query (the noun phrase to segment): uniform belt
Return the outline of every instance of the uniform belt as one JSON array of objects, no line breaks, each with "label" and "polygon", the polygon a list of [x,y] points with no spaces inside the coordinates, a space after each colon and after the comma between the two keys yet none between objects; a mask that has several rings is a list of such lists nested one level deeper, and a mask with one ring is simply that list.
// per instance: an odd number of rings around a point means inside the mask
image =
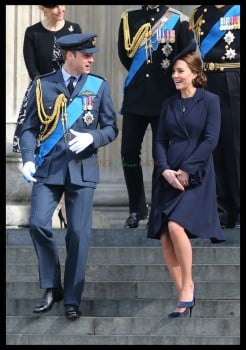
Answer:
[{"label": "uniform belt", "polygon": [[204,71],[214,71],[218,70],[223,71],[225,69],[241,68],[240,67],[240,62],[223,63],[209,62],[204,62]]}]

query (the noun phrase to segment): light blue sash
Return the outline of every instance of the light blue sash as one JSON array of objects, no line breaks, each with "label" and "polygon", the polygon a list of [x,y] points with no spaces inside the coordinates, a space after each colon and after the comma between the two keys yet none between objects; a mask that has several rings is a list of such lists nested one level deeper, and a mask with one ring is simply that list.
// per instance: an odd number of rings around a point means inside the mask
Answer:
[{"label": "light blue sash", "polygon": [[[88,75],[87,79],[80,92],[73,100],[68,106],[66,111],[68,116],[67,118],[68,122],[67,124],[68,130],[72,126],[77,119],[78,119],[82,112],[81,93],[87,90],[95,92],[95,96],[96,95],[103,81],[102,79],[94,76]],[[51,151],[55,145],[64,135],[62,126],[61,117],[53,133],[46,139],[40,144],[39,154],[36,155],[36,163],[39,167],[43,161],[43,157]]]},{"label": "light blue sash", "polygon": [[[136,73],[140,68],[145,61],[146,59],[146,54],[145,47],[143,44],[137,51],[132,61],[132,63],[127,76],[125,80],[124,87],[128,86]],[[163,25],[162,29],[165,30],[172,30],[175,26],[179,18],[179,14],[172,14],[172,15],[167,22]],[[154,52],[158,47],[158,43],[156,34],[154,34],[151,39],[152,44]]]},{"label": "light blue sash", "polygon": [[[211,29],[207,35],[202,41],[200,46],[200,50],[202,57],[203,58],[220,39],[226,32],[226,30],[220,30],[220,20],[218,20]],[[240,7],[239,5],[235,5],[225,13],[224,17],[235,16],[239,16],[240,14]]]}]

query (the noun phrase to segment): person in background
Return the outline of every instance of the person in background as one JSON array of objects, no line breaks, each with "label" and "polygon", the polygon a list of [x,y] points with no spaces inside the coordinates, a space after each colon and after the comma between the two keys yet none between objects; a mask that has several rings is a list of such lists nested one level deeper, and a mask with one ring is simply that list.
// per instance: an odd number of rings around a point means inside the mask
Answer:
[{"label": "person in background", "polygon": [[212,92],[220,96],[221,112],[221,129],[219,141],[214,153],[214,159],[217,189],[217,203],[221,226],[229,228],[240,228],[240,5],[203,5],[196,8],[191,15],[190,20],[191,25],[194,30],[203,61],[204,67],[204,71],[207,77],[207,89]]},{"label": "person in background", "polygon": [[[121,18],[118,34],[118,53],[121,63],[128,72],[124,86],[121,112],[123,115],[121,153],[123,170],[128,193],[129,205],[129,216],[125,223],[125,228],[137,228],[140,220],[146,219],[148,215],[148,210],[145,193],[141,160],[141,152],[142,144],[147,127],[151,125],[152,139],[156,133],[162,102],[175,91],[168,69],[171,61],[176,54],[184,49],[193,37],[193,33],[189,26],[189,17],[177,10],[166,5],[142,5],[140,9],[124,12]],[[153,165],[152,184],[155,177],[155,165]]]},{"label": "person in background", "polygon": [[[61,37],[56,41],[60,48],[65,62],[62,68],[34,79],[29,92],[26,109],[26,116],[20,134],[20,146],[23,163],[23,175],[26,181],[33,183],[31,196],[30,233],[38,259],[40,288],[46,289],[39,303],[34,307],[33,312],[37,314],[41,314],[51,309],[54,303],[58,302],[64,298],[65,316],[69,319],[79,318],[81,314],[79,307],[84,286],[87,261],[92,225],[93,199],[95,189],[99,179],[99,167],[97,153],[98,149],[111,143],[116,137],[118,133],[116,122],[116,116],[108,83],[105,79],[89,73],[94,60],[93,54],[98,51],[96,44],[96,34],[80,34],[76,33]],[[64,192],[67,215],[66,248],[67,255],[65,261],[64,282],[64,289],[62,285],[60,263],[55,239],[52,230],[52,215]],[[37,141],[41,143],[37,153],[36,147]]]},{"label": "person in background", "polygon": [[217,144],[219,137],[221,118],[219,96],[205,90],[206,82],[206,77],[202,69],[202,60],[196,51],[196,44],[195,39],[180,53],[174,59],[172,63],[172,78],[177,91],[173,96],[165,100],[161,110],[160,121],[154,143],[155,155],[157,163],[157,180],[154,190],[147,234],[148,238],[161,240],[163,257],[178,293],[178,301],[176,309],[167,316],[171,318],[185,317],[188,311],[191,316],[197,290],[192,275],[192,247],[190,239],[197,238],[210,239],[215,243],[224,242],[224,237],[221,228],[217,211],[215,175],[212,154]]},{"label": "person in background", "polygon": [[[43,18],[38,22],[26,28],[24,37],[23,50],[24,60],[29,77],[31,81],[38,76],[45,74],[60,68],[63,63],[63,59],[61,55],[59,47],[56,45],[56,41],[59,37],[75,33],[83,33],[80,24],[65,20],[65,15],[66,5],[50,5],[46,4],[44,5],[38,5],[43,14]],[[25,118],[27,98],[30,86],[29,84],[22,103],[19,114],[13,139],[13,152],[20,152],[19,139],[19,134]],[[60,222],[60,226],[66,226],[66,213],[64,203],[64,197],[62,197],[58,214]]]},{"label": "person in background", "polygon": [[43,17],[41,21],[26,28],[24,37],[23,52],[25,64],[30,78],[32,80],[36,77],[50,72],[55,69],[58,69],[64,63],[59,48],[56,44],[57,39],[62,36],[77,33],[82,33],[82,30],[79,24],[65,20],[65,15],[66,5],[49,5],[39,5],[40,9],[43,13]]}]

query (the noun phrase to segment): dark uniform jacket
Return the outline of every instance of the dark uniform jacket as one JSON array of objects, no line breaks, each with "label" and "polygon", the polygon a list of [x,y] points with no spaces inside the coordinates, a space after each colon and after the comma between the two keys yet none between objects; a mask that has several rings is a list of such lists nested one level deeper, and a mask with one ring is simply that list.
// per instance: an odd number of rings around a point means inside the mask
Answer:
[{"label": "dark uniform jacket", "polygon": [[[205,70],[207,77],[207,89],[212,92],[220,96],[221,116],[221,129],[219,142],[214,154],[217,190],[218,209],[220,213],[221,223],[233,227],[236,220],[240,212],[240,5],[228,5],[218,8],[214,5],[204,5],[195,9],[191,17],[191,25],[195,32],[200,47],[204,41],[211,29],[218,22],[218,32],[221,31],[221,37],[203,57]],[[232,10],[236,9],[236,13],[227,12]],[[210,36],[210,41],[214,40]]]},{"label": "dark uniform jacket", "polygon": [[[229,24],[225,27],[225,33],[213,46],[203,58],[205,62],[221,63],[234,62],[240,62],[240,30],[237,30],[241,27],[237,28],[236,22],[234,27]],[[216,6],[207,5],[203,5],[195,9],[191,16],[190,20],[192,28],[193,28],[198,41],[201,42],[207,35],[210,31],[213,25],[218,21],[220,22],[220,18],[224,17],[227,11],[233,7],[233,5],[226,5],[221,8],[217,8]],[[233,36],[233,40],[227,43],[225,40],[225,35],[230,35],[230,32]],[[238,21],[240,21],[239,17]],[[238,23],[240,26],[240,22]]]},{"label": "dark uniform jacket", "polygon": [[[153,63],[148,63],[146,59],[144,63],[140,68],[131,82],[125,89],[123,98],[122,113],[149,116],[159,116],[161,106],[165,97],[169,96],[175,92],[175,88],[170,76],[170,70],[167,66],[162,68],[163,63],[167,58],[170,62],[177,53],[184,49],[193,36],[193,32],[189,28],[189,18],[177,10],[161,5],[157,8],[153,9],[149,9],[147,5],[143,5],[142,9],[134,10],[128,12],[128,16],[130,35],[131,41],[141,26],[145,23],[151,23],[151,27],[165,14],[167,10],[171,11],[179,15],[179,19],[174,28],[175,32],[175,42],[170,44],[172,48],[172,52],[168,56],[164,54],[162,50],[165,46],[165,43],[160,43],[157,50],[152,53],[152,57]],[[128,58],[124,43],[123,18],[121,20],[118,36],[118,53],[121,63],[129,71],[133,58]]]},{"label": "dark uniform jacket", "polygon": [[[71,127],[74,131],[89,133],[93,136],[94,142],[83,151],[77,154],[69,150],[68,146],[63,137],[45,157],[42,165],[38,167],[34,176],[40,181],[47,184],[64,184],[68,168],[71,179],[71,183],[82,186],[96,187],[96,184],[99,180],[99,169],[97,157],[97,148],[107,145],[115,139],[118,133],[116,122],[116,115],[113,106],[108,82],[102,78],[103,81],[93,102],[93,108],[91,112],[94,118],[93,122],[88,127],[85,123],[83,119],[84,112],[82,108],[82,98],[81,101],[81,115]],[[37,113],[36,100],[36,81],[35,79],[28,97],[26,117],[20,135],[20,143],[23,162],[31,161],[35,161],[36,142],[38,137],[41,124]],[[64,82],[61,70],[48,74],[40,77],[41,81],[43,97],[43,101],[45,112],[50,115],[53,110],[56,99],[58,95],[64,93],[69,102],[70,95]],[[73,98],[78,95],[87,78],[87,74],[83,74],[77,84],[71,98]]]}]

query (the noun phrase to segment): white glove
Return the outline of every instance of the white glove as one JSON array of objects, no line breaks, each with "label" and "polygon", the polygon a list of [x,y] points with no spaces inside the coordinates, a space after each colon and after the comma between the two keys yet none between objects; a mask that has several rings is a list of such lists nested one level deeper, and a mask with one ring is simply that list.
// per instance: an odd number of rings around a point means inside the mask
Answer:
[{"label": "white glove", "polygon": [[72,129],[70,129],[70,132],[76,136],[70,141],[69,142],[69,149],[77,154],[84,150],[87,147],[91,144],[93,143],[93,137],[91,134],[87,133],[81,133],[76,131]]},{"label": "white glove", "polygon": [[23,176],[26,182],[38,182],[36,181],[38,180],[31,176],[34,175],[36,171],[35,164],[34,162],[30,161],[29,161],[24,164],[22,172],[23,174]]}]

